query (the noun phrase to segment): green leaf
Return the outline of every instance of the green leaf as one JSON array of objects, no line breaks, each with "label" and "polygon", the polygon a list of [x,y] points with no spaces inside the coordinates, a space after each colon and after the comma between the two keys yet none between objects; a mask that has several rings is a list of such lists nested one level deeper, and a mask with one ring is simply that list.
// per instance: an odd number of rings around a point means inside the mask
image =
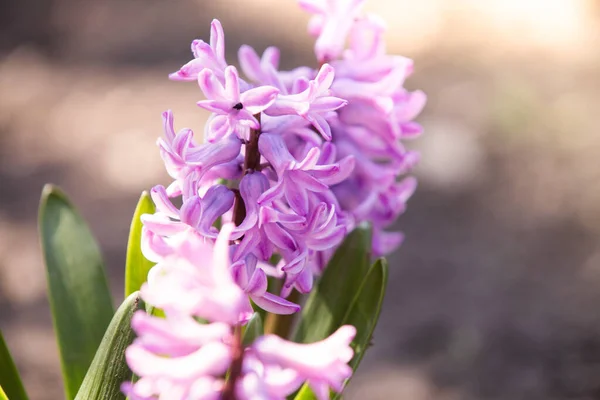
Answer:
[{"label": "green leaf", "polygon": [[[7,346],[1,333],[0,334],[0,400],[8,398],[7,395],[12,400],[27,400],[28,398],[18,372]],[[3,388],[5,392],[1,392]]]},{"label": "green leaf", "polygon": [[144,257],[141,250],[141,234],[143,225],[141,221],[141,215],[146,214],[153,214],[156,209],[148,193],[144,191],[141,196],[136,207],[130,227],[129,237],[127,249],[126,267],[125,274],[125,297],[136,291],[140,290],[141,286],[147,279],[148,272],[155,264]]},{"label": "green leaf", "polygon": [[296,396],[295,395],[294,400],[315,400],[317,399],[314,393],[308,384],[309,383],[305,383],[298,392]]},{"label": "green leaf", "polygon": [[8,400],[8,398],[5,393],[2,387],[0,385],[0,400]]},{"label": "green leaf", "polygon": [[300,322],[294,338],[294,342],[305,343],[310,343],[321,340],[327,337],[339,327],[353,299],[360,287],[368,270],[371,246],[371,231],[369,227],[361,226],[350,233],[343,243],[337,250],[327,267],[323,275],[311,293],[302,311]]},{"label": "green leaf", "polygon": [[119,388],[123,382],[131,379],[132,373],[127,365],[125,357],[125,350],[132,342],[135,336],[131,326],[131,320],[134,313],[139,310],[143,310],[144,306],[138,292],[134,292],[123,302],[116,312],[107,330],[76,397],[75,400],[82,400],[125,399]]},{"label": "green leaf", "polygon": [[243,339],[243,345],[247,346],[253,343],[256,338],[264,334],[264,330],[263,321],[259,313],[255,312],[247,324],[245,328]]},{"label": "green leaf", "polygon": [[[379,318],[386,290],[388,274],[388,268],[386,259],[380,258],[373,265],[369,270],[364,282],[349,309],[341,325],[352,325],[356,327],[357,331],[356,335],[351,345],[354,351],[354,356],[349,365],[356,371],[369,346],[376,326]],[[342,394],[334,394],[333,399],[339,399]]]},{"label": "green leaf", "polygon": [[39,212],[39,228],[44,259],[46,265],[49,300],[60,353],[62,370],[67,399],[73,399],[79,388],[90,365],[114,312],[113,306],[99,249],[87,225],[62,192],[54,186],[46,185],[42,193]]},{"label": "green leaf", "polygon": [[[339,326],[346,325],[352,325],[356,327],[357,331],[356,335],[351,345],[354,351],[354,356],[349,364],[355,372],[357,367],[364,356],[370,342],[379,317],[387,284],[388,270],[386,259],[379,258],[371,267],[368,271],[360,288],[354,299],[351,303],[345,316]],[[315,400],[316,397],[308,384],[304,384],[299,391],[294,400]],[[331,398],[336,400],[341,398],[341,393],[335,393],[331,392]]]}]

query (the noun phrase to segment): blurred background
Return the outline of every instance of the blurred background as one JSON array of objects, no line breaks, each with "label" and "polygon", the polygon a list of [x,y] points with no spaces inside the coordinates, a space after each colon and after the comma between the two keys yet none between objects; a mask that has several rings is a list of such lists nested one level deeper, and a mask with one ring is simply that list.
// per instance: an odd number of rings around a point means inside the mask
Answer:
[{"label": "blurred background", "polygon": [[[389,52],[413,57],[417,67],[407,86],[424,89],[430,98],[421,119],[427,134],[409,145],[422,151],[422,162],[416,170],[421,185],[398,224],[408,239],[392,258],[389,290],[373,345],[347,395],[347,399],[451,400],[488,399],[511,400],[600,399],[600,134],[600,3],[590,0],[370,0],[366,9],[379,13],[389,22]],[[122,299],[125,246],[130,219],[140,191],[168,181],[154,142],[161,132],[160,112],[173,108],[178,126],[189,126],[201,133],[206,114],[194,105],[201,95],[196,85],[168,81],[166,76],[191,58],[188,44],[196,37],[208,39],[210,19],[219,17],[225,28],[229,61],[234,64],[237,47],[246,42],[261,51],[270,44],[282,48],[283,69],[303,64],[313,65],[312,40],[306,33],[307,16],[290,0],[102,0],[12,0],[0,4],[0,324],[33,399],[50,400],[62,398],[59,364],[45,292],[45,279],[36,231],[37,204],[43,184],[50,181],[63,187],[89,222],[104,251],[115,298]]]}]

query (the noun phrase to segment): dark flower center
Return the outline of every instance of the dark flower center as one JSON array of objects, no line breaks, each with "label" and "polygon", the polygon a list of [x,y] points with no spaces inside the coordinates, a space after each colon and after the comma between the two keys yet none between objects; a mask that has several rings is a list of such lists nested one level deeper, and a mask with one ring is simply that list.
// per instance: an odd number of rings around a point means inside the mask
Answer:
[{"label": "dark flower center", "polygon": [[242,103],[238,103],[234,105],[233,108],[233,109],[238,110],[239,110],[243,109],[243,105]]}]

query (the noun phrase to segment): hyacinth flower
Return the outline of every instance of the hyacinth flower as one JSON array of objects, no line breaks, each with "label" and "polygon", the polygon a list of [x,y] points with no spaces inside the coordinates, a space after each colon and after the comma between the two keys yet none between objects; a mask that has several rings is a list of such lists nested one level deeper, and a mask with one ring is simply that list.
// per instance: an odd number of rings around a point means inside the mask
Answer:
[{"label": "hyacinth flower", "polygon": [[262,86],[250,89],[240,94],[240,82],[237,70],[232,66],[228,66],[225,70],[225,84],[221,84],[212,70],[204,69],[198,74],[198,82],[201,89],[208,100],[199,101],[197,105],[216,114],[210,122],[208,140],[212,142],[237,131],[237,125],[247,126],[257,130],[260,126],[258,121],[254,115],[259,114],[273,104],[279,91],[276,87]]},{"label": "hyacinth flower", "polygon": [[[176,131],[172,111],[163,112],[164,136],[158,140],[158,150],[171,181],[164,185],[157,184],[141,197],[132,222],[127,254],[125,301],[114,314],[96,248],[83,222],[63,195],[52,187],[45,189],[40,210],[42,240],[68,398],[91,399],[119,398],[125,395],[132,400],[193,400],[206,399],[241,400],[328,399],[341,394],[369,345],[378,318],[386,286],[387,266],[382,256],[390,253],[405,239],[401,232],[388,231],[416,189],[416,180],[408,175],[420,156],[406,147],[405,141],[421,134],[422,128],[415,120],[427,101],[422,91],[407,91],[403,85],[414,69],[411,59],[387,54],[383,37],[385,25],[379,17],[362,14],[363,0],[298,0],[301,8],[313,14],[308,31],[316,37],[314,66],[300,66],[288,71],[279,70],[280,50],[270,47],[260,56],[246,44],[239,49],[238,58],[243,77],[225,58],[225,33],[219,21],[212,21],[209,41],[192,41],[193,59],[169,76],[172,80],[196,82],[204,99],[196,104],[211,113],[201,136],[186,128]],[[73,305],[85,304],[85,313]]]}]

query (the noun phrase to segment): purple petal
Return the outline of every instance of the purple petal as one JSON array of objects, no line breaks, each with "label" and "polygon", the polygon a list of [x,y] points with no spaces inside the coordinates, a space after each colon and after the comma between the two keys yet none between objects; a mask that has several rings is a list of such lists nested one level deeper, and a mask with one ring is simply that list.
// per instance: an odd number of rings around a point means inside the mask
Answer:
[{"label": "purple petal", "polygon": [[241,142],[236,137],[229,137],[214,143],[209,143],[190,149],[188,153],[187,162],[192,165],[196,165],[209,168],[215,165],[222,164],[234,160],[239,155],[241,148]]},{"label": "purple petal", "polygon": [[311,111],[321,113],[329,111],[334,111],[338,109],[347,105],[348,101],[344,99],[336,97],[330,96],[323,96],[325,97],[320,97],[311,103]]},{"label": "purple petal", "polygon": [[223,115],[226,115],[230,113],[232,109],[231,102],[227,100],[223,101],[224,100],[202,100],[195,103],[200,107],[209,111],[212,112]]},{"label": "purple petal", "polygon": [[266,274],[260,269],[255,269],[250,279],[247,287],[245,288],[245,292],[253,296],[262,296],[266,292],[268,284]]},{"label": "purple petal", "polygon": [[219,60],[224,60],[225,54],[225,43],[224,32],[221,24],[219,20],[215,19],[211,22],[210,46],[214,51],[215,55],[217,56]]},{"label": "purple petal", "polygon": [[173,221],[169,219],[165,216],[160,214],[143,214],[141,217],[142,222],[146,228],[155,233],[162,236],[172,236],[176,234],[181,232],[186,229],[185,225],[178,221]]},{"label": "purple petal", "polygon": [[228,66],[225,70],[225,89],[224,94],[226,99],[232,104],[236,104],[240,102],[240,98],[239,77],[237,70],[234,66]]},{"label": "purple petal", "polygon": [[216,77],[213,71],[205,67],[198,75],[198,83],[202,91],[207,99],[216,100],[229,100],[223,87]]},{"label": "purple petal", "polygon": [[179,219],[179,210],[174,206],[170,200],[166,190],[163,185],[157,185],[151,189],[150,194],[152,199],[156,206],[157,210],[171,218]]},{"label": "purple petal", "polygon": [[342,182],[350,176],[354,170],[355,164],[355,158],[353,155],[349,155],[340,160],[337,164],[337,168],[333,169],[329,168],[320,169],[318,165],[311,173],[316,179],[325,184],[330,186]]},{"label": "purple petal", "polygon": [[302,170],[310,170],[314,168],[319,160],[321,156],[321,152],[320,148],[316,147],[312,147],[301,162],[297,164],[296,168]]},{"label": "purple petal", "polygon": [[240,65],[246,77],[253,81],[258,82],[260,81],[261,65],[261,61],[258,55],[252,47],[247,45],[242,45],[238,51],[238,57]]},{"label": "purple petal", "polygon": [[283,315],[287,315],[295,313],[300,310],[300,306],[287,300],[273,294],[266,292],[261,296],[251,296],[252,300],[261,308],[268,312]]},{"label": "purple petal", "polygon": [[163,122],[164,132],[167,139],[167,143],[172,143],[172,142],[175,138],[176,135],[174,129],[174,121],[173,114],[171,110],[166,110],[168,111],[163,112],[162,116]]},{"label": "purple petal", "polygon": [[233,207],[235,195],[230,189],[223,185],[216,185],[209,189],[201,200],[202,208],[202,214],[201,219],[199,222],[199,227],[202,232],[208,232],[214,224],[217,219]]},{"label": "purple petal", "polygon": [[192,227],[197,228],[202,214],[202,208],[199,196],[192,196],[184,201],[180,213],[180,217],[182,222]]},{"label": "purple petal", "polygon": [[308,173],[304,171],[296,170],[287,171],[289,178],[293,184],[285,186],[292,186],[306,190],[314,192],[322,192],[328,190],[328,186],[312,176]]},{"label": "purple petal", "polygon": [[272,86],[260,86],[243,92],[240,97],[242,103],[245,109],[254,114],[261,112],[273,104],[280,90]]},{"label": "purple petal", "polygon": [[282,137],[277,134],[261,134],[259,138],[259,150],[261,154],[274,168],[278,175],[282,174],[284,169],[291,163],[295,161],[293,157],[290,153]]},{"label": "purple petal", "polygon": [[307,120],[310,121],[313,126],[321,135],[325,140],[330,141],[332,138],[331,128],[325,118],[320,115],[316,113],[309,113],[306,117]]},{"label": "purple petal", "polygon": [[[285,198],[292,209],[297,213],[302,216],[306,215],[308,211],[308,200],[307,189],[303,187],[302,183],[298,181],[298,177],[294,179],[291,174],[289,178],[286,177],[286,183],[284,193]],[[293,176],[302,177],[307,174],[301,172]],[[290,174],[297,171],[288,171]],[[291,182],[288,181],[291,179]]]},{"label": "purple petal", "polygon": [[191,129],[181,129],[177,134],[172,144],[172,148],[175,153],[185,157],[185,152],[187,148],[189,148],[192,141],[193,133]]},{"label": "purple petal", "polygon": [[321,67],[314,81],[316,86],[316,95],[322,95],[328,91],[332,84],[334,79],[335,73],[334,69],[330,64],[325,63]]}]

